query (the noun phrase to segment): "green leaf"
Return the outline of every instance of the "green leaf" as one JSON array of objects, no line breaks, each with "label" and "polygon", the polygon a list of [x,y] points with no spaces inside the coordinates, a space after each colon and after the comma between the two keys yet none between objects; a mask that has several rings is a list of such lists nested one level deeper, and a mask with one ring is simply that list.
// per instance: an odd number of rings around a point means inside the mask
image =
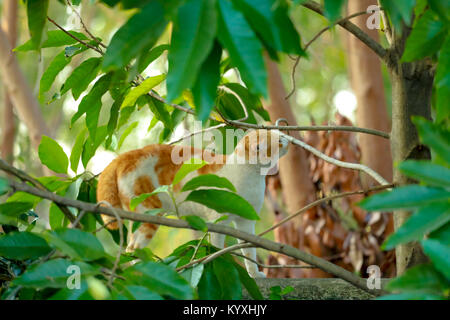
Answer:
[{"label": "green leaf", "polygon": [[81,281],[80,283],[80,287],[79,289],[75,288],[74,289],[64,288],[60,290],[56,293],[50,297],[49,296],[48,300],[93,300],[94,298],[89,294],[88,289],[88,285],[86,281]]},{"label": "green leaf", "polygon": [[436,105],[436,122],[439,123],[450,118],[450,109],[448,105],[448,101],[450,101],[450,72],[447,70],[450,70],[450,36],[447,36],[446,40],[440,52],[439,57],[435,82],[436,86],[437,93],[436,94],[437,98]]},{"label": "green leaf", "polygon": [[143,286],[135,285],[129,285],[125,287],[135,300],[163,300],[163,298],[158,294],[154,292]]},{"label": "green leaf", "polygon": [[[16,225],[20,217],[19,216],[27,212],[33,208],[34,204],[29,202],[7,202],[0,205],[0,224]],[[1,178],[0,181],[1,183]]]},{"label": "green leaf", "polygon": [[57,142],[50,138],[46,136],[42,136],[41,142],[39,146],[38,151],[39,157],[42,163],[42,164],[46,165],[49,169],[57,173],[62,173],[66,174],[67,172],[69,162],[67,156],[61,146]]},{"label": "green leaf", "polygon": [[77,229],[67,229],[59,229],[49,233],[48,241],[62,252],[70,256],[71,258],[88,261],[96,260],[105,256],[105,252],[103,247],[99,240],[93,234]]},{"label": "green leaf", "polygon": [[238,272],[241,283],[243,284],[247,291],[253,299],[258,300],[264,300],[264,298],[261,293],[258,286],[253,278],[251,278],[245,268],[241,267],[239,264],[235,263],[234,262],[234,266]]},{"label": "green leaf", "polygon": [[171,115],[167,109],[165,104],[158,100],[150,96],[146,95],[144,96],[147,102],[149,107],[155,118],[163,123],[165,128],[171,130],[174,128],[174,124]]},{"label": "green leaf", "polygon": [[137,121],[133,123],[125,129],[120,138],[118,143],[118,147],[116,148],[120,149],[123,143],[130,133],[138,126],[139,122]]},{"label": "green leaf", "polygon": [[194,84],[202,64],[205,60],[213,47],[214,39],[216,32],[217,25],[216,0],[187,0],[178,8],[177,13],[174,19],[171,43],[171,48],[168,55],[169,71],[167,79],[168,96],[168,100],[172,101],[181,95],[183,90],[191,88]]},{"label": "green leaf", "polygon": [[78,108],[78,110],[72,118],[71,121],[71,126],[86,112],[86,125],[88,129],[92,140],[96,140],[96,135],[98,123],[99,116],[102,105],[102,101],[101,100],[103,96],[108,90],[110,86],[111,80],[113,73],[109,73],[102,76],[94,85],[88,94],[84,96]]},{"label": "green leaf", "polygon": [[86,168],[88,163],[90,160],[94,155],[98,147],[104,142],[107,135],[107,130],[106,126],[101,126],[96,129],[96,136],[89,135],[88,138],[85,143],[84,146],[82,154],[82,163],[85,168]]},{"label": "green leaf", "polygon": [[222,49],[216,41],[214,46],[208,57],[206,59],[200,69],[199,74],[192,88],[196,110],[197,117],[202,121],[205,121],[209,116],[214,106],[217,93],[217,87],[220,81],[220,61],[222,53]]},{"label": "green leaf", "polygon": [[450,281],[450,246],[442,244],[438,241],[434,240],[423,240],[421,243],[425,252],[430,259],[433,263],[434,267],[447,277],[446,278]]},{"label": "green leaf", "polygon": [[198,284],[198,294],[200,300],[221,300],[222,296],[220,288],[220,284],[214,271],[212,262],[205,265],[203,273],[201,278]]},{"label": "green leaf", "polygon": [[96,77],[100,68],[102,58],[93,57],[86,60],[81,63],[71,74],[67,79],[63,86],[61,92],[61,96],[65,93],[70,90],[72,90],[72,94],[75,100],[77,100],[81,94],[81,93],[85,91],[89,85]]},{"label": "green leaf", "polygon": [[[217,104],[216,106],[220,113],[222,113],[226,118],[234,120],[241,119],[246,116],[242,105],[239,99],[232,93],[228,92],[225,90],[220,89],[218,93]],[[250,112],[248,112],[248,117],[246,121],[248,123],[256,124],[256,120],[250,108]],[[249,111],[249,109],[246,110]]]},{"label": "green leaf", "polygon": [[[41,48],[59,47],[61,46],[72,45],[78,43],[75,39],[71,37],[61,30],[51,30],[47,32],[47,39],[42,43]],[[23,44],[15,48],[13,51],[23,52],[28,51],[35,50],[35,48],[32,40],[31,39]],[[88,38],[82,33],[70,30],[66,31],[81,40],[87,40]]]},{"label": "green leaf", "polygon": [[19,260],[32,259],[48,254],[51,250],[51,249],[45,240],[39,236],[33,233],[27,232],[13,232],[15,233],[10,233],[0,236],[0,256],[10,259],[15,259]]},{"label": "green leaf", "polygon": [[81,281],[80,283],[80,287],[78,290],[77,288],[71,289],[67,288],[67,287],[60,290],[56,293],[47,299],[50,300],[93,300],[94,298],[89,294],[88,289],[88,285],[86,281]]},{"label": "green leaf", "polygon": [[198,284],[202,276],[205,265],[200,263],[193,267],[184,270],[181,274],[190,284],[191,286],[195,288]]},{"label": "green leaf", "polygon": [[220,177],[216,175],[212,174],[203,174],[205,175],[200,175],[188,181],[183,187],[180,191],[187,191],[194,190],[200,187],[208,187],[225,188],[230,190],[236,193],[236,190],[232,183],[228,179],[224,177]]},{"label": "green leaf", "polygon": [[177,172],[174,177],[172,184],[174,186],[178,183],[190,173],[199,169],[206,165],[207,163],[206,161],[194,158],[191,158],[191,159],[183,163],[183,164]]},{"label": "green leaf", "polygon": [[432,11],[428,10],[419,19],[407,40],[405,50],[402,59],[405,62],[409,62],[421,59],[425,57],[430,56],[437,52],[443,44],[448,33],[448,28],[446,24],[440,20],[436,14]]},{"label": "green leaf", "polygon": [[450,205],[446,201],[441,203],[437,203],[422,207],[415,213],[393,234],[389,236],[389,237],[383,245],[383,249],[390,250],[399,244],[414,241],[421,241],[425,235],[438,228],[446,224],[450,219]]},{"label": "green leaf", "polygon": [[69,222],[68,220],[63,213],[55,203],[51,203],[50,205],[49,212],[49,223],[52,230],[57,229],[63,227],[67,227],[67,226]]},{"label": "green leaf", "polygon": [[428,161],[420,161],[408,160],[401,163],[398,167],[404,174],[410,177],[421,181],[429,185],[441,187],[450,187],[450,169],[440,165],[432,163]]},{"label": "green leaf", "polygon": [[406,270],[404,274],[392,280],[387,284],[386,288],[392,291],[397,290],[409,292],[413,292],[417,291],[435,293],[440,293],[444,290],[448,289],[447,280],[430,264],[421,264]]},{"label": "green leaf", "polygon": [[87,276],[94,275],[99,273],[98,269],[84,262],[78,262],[61,259],[54,259],[35,266],[34,268],[29,269],[23,274],[14,280],[13,283],[17,285],[21,285],[25,287],[42,288],[65,288],[69,279],[68,278],[74,274],[71,268],[79,267],[81,279],[86,279]]},{"label": "green leaf", "polygon": [[400,0],[402,1],[394,0],[380,0],[381,5],[385,10],[390,18],[395,29],[400,33],[402,29],[402,22],[406,23],[406,25],[411,25],[412,13],[413,9],[416,3],[416,0]]},{"label": "green leaf", "polygon": [[143,50],[149,50],[156,42],[164,30],[167,24],[165,17],[164,9],[158,1],[151,1],[125,23],[114,35],[105,53],[103,64],[103,70],[109,70],[115,68],[120,68],[124,67]]},{"label": "green leaf", "polygon": [[446,0],[429,0],[427,1],[431,9],[440,16],[443,20],[443,21],[450,22],[450,1]]},{"label": "green leaf", "polygon": [[33,45],[33,49],[38,50],[40,49],[43,36],[44,27],[47,19],[47,13],[49,5],[49,0],[27,0],[27,8],[28,28],[31,36],[31,40]]},{"label": "green leaf", "polygon": [[39,98],[52,87],[51,86],[55,80],[57,75],[71,62],[71,58],[66,57],[65,51],[62,51],[54,58],[48,67],[43,74],[40,81]]},{"label": "green leaf", "polygon": [[440,128],[440,127],[425,119],[420,117],[412,117],[412,121],[416,126],[418,130],[420,138],[423,143],[431,148],[434,152],[448,163],[450,163],[450,134],[448,130],[444,130]]},{"label": "green leaf", "polygon": [[0,196],[5,194],[10,190],[9,185],[9,183],[7,179],[0,177]]},{"label": "green leaf", "polygon": [[268,113],[264,108],[259,97],[253,94],[245,87],[238,83],[227,83],[223,85],[239,96],[247,109],[248,110],[253,110],[257,113],[266,121],[270,121],[270,117]]},{"label": "green leaf", "polygon": [[163,44],[155,47],[150,50],[146,50],[142,53],[140,55],[138,59],[138,72],[141,73],[154,61],[161,56],[164,51],[169,50],[170,46],[169,44]]},{"label": "green leaf", "polygon": [[402,208],[413,208],[430,204],[435,202],[446,201],[450,198],[450,192],[444,189],[413,185],[395,188],[394,190],[374,195],[360,202],[360,206],[366,210],[370,211],[379,210],[390,210]]},{"label": "green leaf", "polygon": [[228,261],[222,257],[220,257],[212,261],[213,269],[221,288],[221,300],[238,300],[242,299],[242,288],[238,272],[232,263]]},{"label": "green leaf", "polygon": [[199,203],[220,213],[230,213],[235,214],[244,218],[251,220],[259,220],[259,216],[251,204],[246,200],[240,196],[234,193],[224,190],[208,189],[206,190],[200,190],[192,191],[187,197],[185,201],[191,201]]},{"label": "green leaf", "polygon": [[232,3],[227,0],[218,0],[219,10],[218,37],[223,47],[227,49],[232,62],[239,70],[244,81],[252,92],[262,95],[267,98],[267,75],[263,59],[262,51],[262,47],[259,41],[240,11],[236,10]]},{"label": "green leaf", "polygon": [[282,300],[281,290],[282,292],[281,286],[277,285],[278,286],[272,286],[270,289],[269,301],[270,300]]},{"label": "green leaf", "polygon": [[159,193],[167,193],[168,191],[168,186],[164,185],[162,186],[160,186],[150,193],[145,193],[131,199],[130,204],[130,208],[132,211],[135,210],[136,207],[146,200],[146,199]]},{"label": "green leaf", "polygon": [[71,152],[70,159],[70,166],[71,170],[75,173],[77,173],[77,171],[83,148],[87,131],[87,128],[83,128],[77,137],[74,145]]},{"label": "green leaf", "polygon": [[150,77],[143,81],[141,84],[134,88],[126,95],[124,100],[120,108],[122,109],[129,106],[134,106],[139,97],[140,97],[148,93],[151,89],[160,84],[164,80],[166,76],[163,73],[162,75],[154,76],[155,77]]},{"label": "green leaf", "polygon": [[331,21],[335,21],[339,18],[341,17],[341,13],[345,3],[346,3],[346,0],[325,0],[324,7],[324,11],[325,17]]},{"label": "green leaf", "polygon": [[432,232],[429,236],[430,239],[434,239],[439,241],[443,244],[450,246],[450,223],[448,223],[446,224],[440,228]]},{"label": "green leaf", "polygon": [[387,295],[379,297],[375,300],[448,300],[442,295],[440,295],[431,293],[423,292],[406,292],[404,293]]},{"label": "green leaf", "polygon": [[189,215],[187,216],[183,216],[182,219],[187,221],[190,226],[197,230],[204,231],[202,232],[207,232],[208,230],[206,223],[201,217],[193,215]]},{"label": "green leaf", "polygon": [[265,45],[276,51],[305,56],[305,53],[301,47],[301,42],[300,37],[296,29],[289,16],[289,9],[286,2],[273,0],[260,0],[257,2],[250,0],[233,0],[233,2],[239,10],[243,12],[253,29],[264,42]]},{"label": "green leaf", "polygon": [[193,299],[193,290],[189,283],[172,268],[162,263],[148,262],[142,262],[144,263],[139,263],[125,270],[124,275],[129,281],[146,287],[152,291],[162,295],[168,295],[177,299]]}]

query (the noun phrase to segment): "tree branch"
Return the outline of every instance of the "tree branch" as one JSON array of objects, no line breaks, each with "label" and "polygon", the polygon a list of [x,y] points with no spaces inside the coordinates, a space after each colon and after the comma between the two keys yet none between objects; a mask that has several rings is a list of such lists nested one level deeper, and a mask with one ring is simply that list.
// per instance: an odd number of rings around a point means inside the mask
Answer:
[{"label": "tree branch", "polygon": [[[341,19],[324,28],[317,33],[304,47],[304,51],[307,51],[310,46],[324,33],[329,30],[336,25],[343,22],[354,18],[363,15],[367,14],[367,11],[363,11],[351,15]],[[295,73],[302,56],[298,56],[298,57],[294,59],[295,61],[291,74],[292,87],[291,91],[285,98],[286,100],[290,98],[295,92],[296,86]]]},{"label": "tree branch", "polygon": [[301,147],[305,149],[325,161],[340,167],[361,171],[369,175],[380,184],[386,186],[391,184],[386,181],[383,177],[372,169],[364,165],[356,163],[351,163],[342,161],[332,158],[328,156],[316,149],[306,143],[291,136],[283,133],[280,134],[292,143]]},{"label": "tree branch", "polygon": [[85,42],[77,37],[66,30],[52,19],[49,17],[47,17],[48,20],[58,28],[66,34],[78,42],[91,49],[94,50],[102,55],[103,55],[103,51],[100,49]]},{"label": "tree branch", "polygon": [[[274,242],[249,233],[243,232],[228,226],[206,223],[209,231],[228,235],[250,243],[255,246],[286,255],[305,262],[305,263],[315,266],[344,280],[365,291],[377,296],[386,293],[381,290],[371,290],[367,288],[366,280],[328,261],[297,249],[291,246]],[[57,195],[48,191],[38,189],[27,184],[15,181],[15,180],[8,178],[11,187],[15,189],[35,195],[42,198],[48,199],[56,203],[85,210],[87,212],[100,213],[114,217],[116,216],[111,208],[99,206],[95,204],[66,198]],[[140,214],[114,208],[114,211],[123,219],[145,222],[155,224],[168,226],[176,228],[193,229],[186,221],[177,219],[170,219],[162,217]]]},{"label": "tree branch", "polygon": [[309,204],[302,208],[298,211],[286,217],[281,221],[262,232],[257,235],[259,236],[264,235],[271,231],[272,231],[288,221],[294,218],[312,208],[323,203],[336,199],[354,195],[362,194],[366,194],[370,192],[379,191],[395,187],[392,183],[391,185],[387,185],[379,186],[366,190],[362,190],[350,192],[341,193],[325,197],[317,200]]},{"label": "tree branch", "polygon": [[[387,50],[380,45],[379,43],[374,40],[367,34],[354,24],[348,20],[338,21],[339,25],[351,33],[365,44],[379,56],[383,60],[387,60]],[[301,4],[303,6],[323,16],[325,16],[321,5],[313,1],[307,1]]]},{"label": "tree branch", "polygon": [[[28,175],[28,174],[10,165],[5,161],[2,159],[0,159],[0,170],[2,170],[17,177],[23,181],[29,182],[30,183],[37,188],[45,191],[49,191],[42,183]],[[67,219],[72,223],[73,223],[77,220],[76,219],[73,215],[68,208],[63,205],[56,203],[57,207],[61,210]]]}]

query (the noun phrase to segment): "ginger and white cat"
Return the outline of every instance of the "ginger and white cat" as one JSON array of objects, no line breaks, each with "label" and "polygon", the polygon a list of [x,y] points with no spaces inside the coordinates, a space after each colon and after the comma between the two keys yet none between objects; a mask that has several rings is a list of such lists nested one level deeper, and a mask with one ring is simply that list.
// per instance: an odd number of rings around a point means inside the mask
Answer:
[{"label": "ginger and white cat", "polygon": [[[178,208],[180,215],[197,215],[208,221],[213,221],[223,215],[200,204],[188,201],[182,202],[189,192],[180,192],[183,185],[195,176],[210,173],[225,177],[234,185],[238,194],[249,202],[259,214],[263,204],[265,188],[265,177],[262,169],[269,161],[272,166],[287,152],[288,141],[281,136],[279,131],[273,130],[251,130],[239,141],[233,153],[227,156],[214,155],[205,150],[201,150],[186,146],[152,145],[122,154],[110,163],[100,176],[98,184],[97,195],[98,201],[108,201],[112,206],[128,210],[131,199],[144,193],[149,193],[161,185],[170,185],[176,173],[182,164],[175,164],[173,160],[174,153],[184,161],[188,161],[191,157],[208,159],[215,158],[216,162],[208,164],[188,175],[178,184],[174,188],[176,202],[180,204]],[[129,251],[147,246],[159,226],[144,222],[131,236],[127,249]],[[162,208],[170,212],[174,212],[174,204],[167,194],[161,193],[148,198],[136,208],[136,212],[142,213],[153,208]],[[233,214],[228,214],[230,218],[221,223],[233,222],[236,228],[242,231],[255,234],[255,221],[246,219]],[[252,277],[265,277],[264,273],[258,271],[257,265],[245,258],[245,263],[247,270]],[[211,243],[220,248],[224,247],[224,234],[211,233]],[[256,248],[244,248],[242,254],[256,261]],[[104,222],[109,223],[108,228],[114,229],[118,227],[117,223],[113,222],[114,218],[107,216],[103,216]]]}]

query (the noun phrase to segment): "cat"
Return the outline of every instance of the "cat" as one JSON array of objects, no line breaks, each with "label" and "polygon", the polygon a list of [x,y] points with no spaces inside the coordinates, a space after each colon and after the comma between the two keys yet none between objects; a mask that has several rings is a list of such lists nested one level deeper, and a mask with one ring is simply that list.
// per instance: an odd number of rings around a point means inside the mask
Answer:
[{"label": "cat", "polygon": [[[265,190],[265,175],[268,170],[263,170],[269,162],[272,169],[276,166],[278,159],[287,152],[288,142],[277,130],[249,130],[244,137],[238,142],[233,152],[227,156],[215,154],[208,151],[187,146],[178,146],[154,144],[122,154],[112,161],[101,174],[98,181],[97,196],[98,201],[106,201],[114,207],[130,210],[129,205],[132,198],[144,193],[149,193],[161,185],[170,185],[183,162],[189,160],[194,154],[194,158],[216,159],[199,169],[189,174],[174,186],[175,201],[180,204],[178,208],[180,215],[197,215],[208,221],[213,221],[221,217],[219,213],[200,204],[188,201],[182,202],[189,192],[179,192],[183,185],[195,176],[210,173],[227,178],[235,187],[237,193],[251,204],[258,214],[263,206]],[[146,247],[157,230],[158,226],[148,223],[144,223],[132,234],[128,243],[127,251]],[[136,212],[143,213],[153,208],[162,208],[169,212],[174,212],[174,206],[172,200],[166,193],[159,193],[148,198],[136,208]],[[255,234],[255,221],[246,219],[233,214],[226,214],[230,217],[225,221],[218,223],[233,223],[238,230]],[[251,277],[265,277],[264,273],[259,272],[257,265],[249,259],[245,259],[245,266]],[[211,233],[211,243],[218,248],[223,248],[225,236],[221,234]],[[119,227],[113,217],[102,215],[103,219],[110,229],[115,229]],[[243,248],[242,253],[249,258],[256,261],[256,248]],[[181,157],[181,161],[174,161],[174,156]]]}]

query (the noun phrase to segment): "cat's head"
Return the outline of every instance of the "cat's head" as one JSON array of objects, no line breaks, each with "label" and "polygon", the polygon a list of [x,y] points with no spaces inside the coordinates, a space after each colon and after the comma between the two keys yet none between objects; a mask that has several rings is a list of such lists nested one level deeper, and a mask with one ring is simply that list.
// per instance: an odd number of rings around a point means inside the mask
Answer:
[{"label": "cat's head", "polygon": [[276,130],[268,130],[261,129],[257,130],[250,130],[238,143],[235,149],[235,154],[239,160],[243,162],[243,163],[259,165],[263,167],[271,168],[275,166],[280,158],[287,153],[289,143],[287,139],[282,136],[280,131]]}]

